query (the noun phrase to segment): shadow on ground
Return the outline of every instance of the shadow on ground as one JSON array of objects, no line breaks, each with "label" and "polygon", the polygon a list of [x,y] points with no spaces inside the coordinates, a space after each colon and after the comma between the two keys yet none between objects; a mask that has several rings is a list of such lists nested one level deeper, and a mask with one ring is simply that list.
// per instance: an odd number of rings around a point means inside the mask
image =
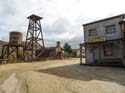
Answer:
[{"label": "shadow on ground", "polygon": [[100,80],[105,81],[114,82],[118,83],[122,85],[125,85],[125,68],[115,67],[110,67],[94,66],[82,66],[78,64],[73,64],[75,65],[71,65],[56,67],[46,69],[36,70],[39,72],[49,74],[55,75],[60,77],[73,79],[85,81],[96,80]]}]

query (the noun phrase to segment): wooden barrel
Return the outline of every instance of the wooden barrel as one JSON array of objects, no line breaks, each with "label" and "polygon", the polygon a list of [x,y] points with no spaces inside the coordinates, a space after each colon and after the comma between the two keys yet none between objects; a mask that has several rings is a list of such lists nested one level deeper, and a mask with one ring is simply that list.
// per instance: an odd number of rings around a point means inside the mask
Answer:
[{"label": "wooden barrel", "polygon": [[13,31],[14,32],[10,32],[9,37],[9,44],[14,45],[21,45],[22,43],[22,33],[21,32]]}]

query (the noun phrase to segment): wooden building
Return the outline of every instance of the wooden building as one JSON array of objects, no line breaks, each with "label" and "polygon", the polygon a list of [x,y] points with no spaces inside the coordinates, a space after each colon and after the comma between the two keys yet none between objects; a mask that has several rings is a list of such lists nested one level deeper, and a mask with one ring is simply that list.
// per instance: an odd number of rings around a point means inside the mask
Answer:
[{"label": "wooden building", "polygon": [[[125,33],[125,24],[124,20],[125,16],[124,14],[120,14],[122,15],[119,15],[104,19],[89,23],[83,25],[84,31],[84,43],[80,44],[80,46],[81,50],[84,45],[85,48],[86,64],[95,64],[99,65],[104,64],[118,64],[125,65]],[[81,65],[82,63],[82,57],[81,59]]]}]

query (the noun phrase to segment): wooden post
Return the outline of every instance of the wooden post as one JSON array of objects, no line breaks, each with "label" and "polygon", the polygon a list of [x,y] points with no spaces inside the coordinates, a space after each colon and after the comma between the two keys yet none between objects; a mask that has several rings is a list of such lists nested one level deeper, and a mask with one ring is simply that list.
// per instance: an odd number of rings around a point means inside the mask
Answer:
[{"label": "wooden post", "polygon": [[82,44],[80,44],[80,65],[82,65]]},{"label": "wooden post", "polygon": [[121,39],[120,43],[121,51],[122,63],[124,67],[125,65],[125,59],[123,57],[123,43]]},{"label": "wooden post", "polygon": [[18,48],[20,47],[16,47],[16,53],[17,59],[16,59],[18,63],[19,53],[18,54],[19,50]]},{"label": "wooden post", "polygon": [[99,59],[98,63],[100,66],[101,62],[101,44],[98,44],[98,50],[99,56],[98,54]]}]

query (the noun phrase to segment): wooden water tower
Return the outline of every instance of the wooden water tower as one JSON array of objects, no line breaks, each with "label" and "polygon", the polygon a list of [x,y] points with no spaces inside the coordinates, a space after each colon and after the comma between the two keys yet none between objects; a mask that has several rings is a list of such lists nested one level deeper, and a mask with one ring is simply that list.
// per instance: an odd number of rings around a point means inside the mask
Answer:
[{"label": "wooden water tower", "polygon": [[33,14],[31,15],[28,17],[27,17],[29,20],[29,24],[26,37],[25,46],[24,45],[25,56],[26,60],[30,60],[30,61],[36,58],[35,54],[36,50],[40,48],[44,48],[44,43],[42,29],[40,20],[43,18]]},{"label": "wooden water tower", "polygon": [[[4,45],[3,44],[1,57],[3,60],[7,60],[8,63],[8,60],[12,60],[10,61],[14,60],[18,61],[20,56],[19,55],[20,48],[22,48],[22,52],[21,50],[22,54],[22,57],[24,57],[23,54],[23,48],[22,37],[22,33],[17,31],[12,31],[11,33],[10,31],[9,38],[9,43],[8,43]],[[9,59],[10,57],[11,55],[11,59]],[[13,59],[12,57],[13,54]]]}]

